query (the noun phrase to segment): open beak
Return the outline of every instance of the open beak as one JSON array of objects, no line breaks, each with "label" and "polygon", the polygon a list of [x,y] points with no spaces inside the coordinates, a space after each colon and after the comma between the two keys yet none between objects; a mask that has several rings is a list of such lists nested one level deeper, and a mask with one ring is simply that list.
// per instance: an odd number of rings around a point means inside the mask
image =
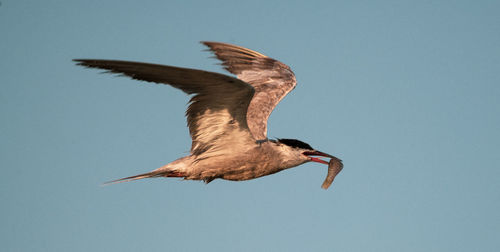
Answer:
[{"label": "open beak", "polygon": [[325,161],[318,157],[311,157],[314,156],[318,156],[322,157],[335,158],[335,157],[329,154],[324,153],[316,150],[311,150],[313,151],[306,151],[301,154],[308,156],[310,159],[310,161],[316,162],[324,164],[330,164],[326,161]]}]

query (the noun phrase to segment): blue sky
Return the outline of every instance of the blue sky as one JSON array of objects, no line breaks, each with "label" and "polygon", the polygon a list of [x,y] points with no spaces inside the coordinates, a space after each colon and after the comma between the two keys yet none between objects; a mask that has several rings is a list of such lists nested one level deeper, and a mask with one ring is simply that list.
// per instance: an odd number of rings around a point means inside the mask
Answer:
[{"label": "blue sky", "polygon": [[[0,121],[0,202],[0,247],[2,251],[393,251],[498,251],[500,247],[500,101],[500,1],[490,1],[205,1],[3,1],[0,6]],[[154,179],[101,187],[102,182],[153,170],[189,152],[190,140],[184,116],[188,96],[175,89],[113,76],[75,66],[70,60],[74,58],[121,59],[165,64],[223,72],[201,45],[200,40],[228,42],[251,48],[288,64],[296,74],[298,85],[276,108],[269,121],[269,136],[301,139],[314,147],[343,159],[345,167],[329,190],[323,191],[320,186],[326,174],[326,167],[318,164],[308,164],[270,176],[246,182],[214,181],[210,184],[174,179]]]}]

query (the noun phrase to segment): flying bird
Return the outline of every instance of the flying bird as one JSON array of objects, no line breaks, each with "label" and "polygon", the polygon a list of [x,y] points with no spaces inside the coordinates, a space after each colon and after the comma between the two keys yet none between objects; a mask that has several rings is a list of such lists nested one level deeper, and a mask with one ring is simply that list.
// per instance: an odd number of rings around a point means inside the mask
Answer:
[{"label": "flying bird", "polygon": [[221,62],[225,69],[237,77],[234,77],[218,73],[179,67],[145,63],[115,60],[85,59],[74,59],[77,64],[85,67],[103,69],[107,72],[127,76],[137,80],[170,85],[192,95],[186,112],[187,123],[192,141],[190,155],[180,158],[153,171],[108,182],[113,183],[129,181],[146,178],[165,177],[177,177],[189,180],[201,180],[208,183],[216,179],[239,181],[248,180],[268,175],[312,161],[324,164],[330,164],[321,157],[331,158],[330,167],[334,167],[337,174],[342,168],[341,160],[329,154],[316,150],[306,143],[295,139],[268,139],[267,134],[267,120],[274,108],[296,85],[296,78],[289,66],[255,51],[231,44],[215,42],[200,42],[210,49]]}]

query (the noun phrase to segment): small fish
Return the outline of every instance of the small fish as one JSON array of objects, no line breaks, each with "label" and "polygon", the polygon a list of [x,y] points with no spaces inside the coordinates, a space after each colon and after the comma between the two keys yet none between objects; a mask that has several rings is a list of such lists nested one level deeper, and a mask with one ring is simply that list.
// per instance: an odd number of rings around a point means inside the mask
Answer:
[{"label": "small fish", "polygon": [[326,188],[327,190],[334,180],[334,179],[336,176],[343,168],[342,160],[339,159],[335,157],[334,157],[330,159],[329,163],[327,176],[324,181],[321,187],[326,190]]}]

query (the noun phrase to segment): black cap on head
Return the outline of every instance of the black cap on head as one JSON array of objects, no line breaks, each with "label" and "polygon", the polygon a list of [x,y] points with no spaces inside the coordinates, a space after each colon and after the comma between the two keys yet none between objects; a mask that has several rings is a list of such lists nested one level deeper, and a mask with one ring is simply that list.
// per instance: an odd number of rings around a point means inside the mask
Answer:
[{"label": "black cap on head", "polygon": [[306,143],[296,139],[279,139],[278,137],[277,141],[280,143],[287,145],[291,147],[304,149],[313,150],[314,150],[310,145]]}]

